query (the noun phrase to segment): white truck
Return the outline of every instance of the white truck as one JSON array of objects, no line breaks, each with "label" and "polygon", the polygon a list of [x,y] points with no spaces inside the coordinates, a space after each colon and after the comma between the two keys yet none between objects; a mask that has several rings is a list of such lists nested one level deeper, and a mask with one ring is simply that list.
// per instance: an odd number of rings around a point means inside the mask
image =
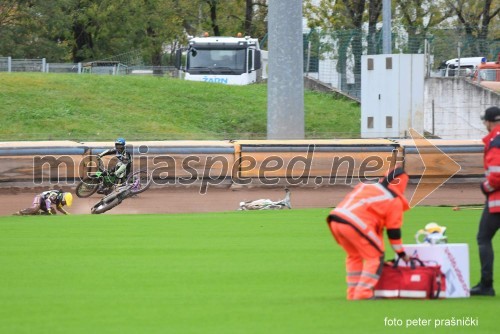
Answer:
[{"label": "white truck", "polygon": [[213,37],[194,37],[189,39],[189,43],[187,49],[178,49],[176,53],[176,68],[180,70],[180,77],[186,80],[199,81],[233,85],[245,85],[262,81],[267,78],[267,51],[261,50],[258,39],[252,38],[248,36],[244,37],[225,37],[215,36]]},{"label": "white truck", "polygon": [[462,58],[456,58],[443,62],[439,68],[443,77],[466,76],[472,76],[474,72],[481,63],[486,62],[486,58],[482,57],[466,57]]}]

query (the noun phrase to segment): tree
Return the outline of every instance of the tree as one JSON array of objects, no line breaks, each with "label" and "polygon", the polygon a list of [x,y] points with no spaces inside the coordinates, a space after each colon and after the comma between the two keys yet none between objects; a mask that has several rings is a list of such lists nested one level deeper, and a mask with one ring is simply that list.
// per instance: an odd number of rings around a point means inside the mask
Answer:
[{"label": "tree", "polygon": [[[137,26],[141,28],[138,32],[139,36],[143,34],[142,42],[136,39],[135,44],[141,45],[148,63],[154,66],[160,66],[164,65],[164,50],[166,44],[183,39],[184,33],[182,27],[183,20],[177,7],[175,2],[154,0],[141,0],[142,4],[140,4],[138,9],[140,13],[138,19]],[[175,44],[169,49],[171,50],[169,62],[173,62],[173,52],[177,45]]]},{"label": "tree", "polygon": [[434,0],[396,0],[396,12],[402,25],[408,34],[408,45],[405,51],[409,53],[418,53],[423,51],[423,43],[430,29],[438,25],[445,20],[451,17],[452,13],[451,8],[445,8],[444,3]]},{"label": "tree", "polygon": [[362,39],[362,35],[363,15],[365,11],[365,0],[341,0],[344,4],[352,24],[353,28],[353,37],[351,42],[351,46],[354,59],[354,66],[353,71],[355,78],[355,90],[360,92],[361,88],[361,55],[363,54]]},{"label": "tree", "polygon": [[73,61],[78,62],[82,61],[104,59],[136,50],[143,50],[143,62],[157,66],[163,65],[164,44],[177,38],[182,38],[182,21],[177,10],[175,1],[147,0],[101,0],[97,1],[79,0],[67,2],[66,12],[72,21],[71,32],[67,42],[73,46]]},{"label": "tree", "polygon": [[21,37],[22,22],[27,16],[27,6],[22,6],[15,0],[2,0],[0,3],[0,55],[14,55],[22,48],[15,43],[14,36],[16,35]]},{"label": "tree", "polygon": [[267,19],[267,0],[233,0],[229,1],[211,0],[200,0],[190,1],[174,0],[179,17],[183,18],[182,26],[191,35],[200,35],[207,31],[210,35],[221,36],[235,36],[238,32],[255,37],[262,37],[267,33],[267,28],[265,20]]},{"label": "tree", "polygon": [[378,36],[377,23],[379,22],[382,11],[382,0],[369,0],[368,7],[368,33],[367,48],[368,46],[367,54],[378,54],[380,50],[380,43],[377,43],[377,34]]},{"label": "tree", "polygon": [[233,36],[239,33],[244,33],[244,35],[256,37],[263,37],[267,31],[265,21],[267,17],[267,0],[234,0],[230,1],[210,0],[204,0],[207,5],[208,23],[210,27],[210,31],[216,36]]},{"label": "tree", "polygon": [[267,9],[266,0],[229,0],[225,1],[215,0],[75,0],[0,0],[0,54],[21,58],[38,58],[45,57],[50,62],[60,62],[67,61],[78,62],[107,59],[134,50],[143,50],[144,62],[157,66],[165,63],[165,50],[173,54],[173,50],[186,41],[187,35],[201,35],[205,30],[217,35],[235,35],[239,32],[258,34],[262,37],[266,34],[266,22]]},{"label": "tree", "polygon": [[220,31],[217,18],[217,6],[219,2],[219,0],[205,0],[209,7],[210,18],[211,26],[213,33],[216,36],[220,36]]},{"label": "tree", "polygon": [[17,1],[13,0],[4,0],[0,2],[0,30],[9,26],[16,24],[20,19],[22,13],[18,5]]},{"label": "tree", "polygon": [[[499,15],[500,9],[496,1],[497,6],[492,8],[493,0],[447,0],[447,4],[453,9],[457,16],[458,20],[463,27],[465,31],[466,38],[465,53],[472,56],[483,55],[488,55],[489,51],[487,42],[490,30],[490,24],[494,22],[493,19]],[[492,28],[496,29],[494,33],[498,34],[499,25],[497,20],[497,24]]]},{"label": "tree", "polygon": [[[319,27],[325,33],[329,31],[333,32],[332,38],[337,42],[337,70],[341,76],[341,90],[348,90],[347,83],[347,68],[348,52],[350,51],[354,60],[353,72],[355,77],[355,89],[359,91],[361,86],[361,56],[363,52],[362,33],[363,24],[365,21],[365,10],[366,0],[338,0],[334,1],[326,0],[321,0],[317,6],[313,5],[311,0],[306,0],[305,7],[306,16],[310,27]],[[374,15],[372,22],[379,20],[374,11]]]},{"label": "tree", "polygon": [[267,19],[268,9],[267,0],[245,0],[245,8],[244,31],[245,36],[263,37],[267,31],[267,26],[265,22]]},{"label": "tree", "polygon": [[[68,23],[65,17],[61,16],[57,6],[60,0],[48,2],[40,0],[0,0],[0,54],[21,58],[35,58],[60,59],[67,62],[70,59],[68,46],[61,37]],[[47,23],[47,18],[53,14],[51,21]]]}]

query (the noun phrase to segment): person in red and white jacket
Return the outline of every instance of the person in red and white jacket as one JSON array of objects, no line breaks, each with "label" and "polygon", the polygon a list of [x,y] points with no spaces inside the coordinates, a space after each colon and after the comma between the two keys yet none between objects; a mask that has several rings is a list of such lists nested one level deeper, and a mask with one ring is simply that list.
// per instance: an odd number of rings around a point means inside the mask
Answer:
[{"label": "person in red and white jacket", "polygon": [[495,291],[493,287],[493,275],[494,253],[492,245],[492,240],[495,234],[500,227],[500,108],[496,107],[491,107],[486,109],[484,115],[481,117],[489,134],[483,138],[484,145],[484,166],[486,179],[481,185],[481,189],[486,197],[486,203],[480,220],[477,238],[481,268],[481,281],[470,290],[471,295],[495,296]]}]

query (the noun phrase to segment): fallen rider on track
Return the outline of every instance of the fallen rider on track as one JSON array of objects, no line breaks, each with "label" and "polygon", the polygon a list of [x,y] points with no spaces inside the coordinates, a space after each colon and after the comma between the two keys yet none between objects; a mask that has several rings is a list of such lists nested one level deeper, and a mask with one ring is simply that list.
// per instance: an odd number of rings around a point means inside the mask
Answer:
[{"label": "fallen rider on track", "polygon": [[48,190],[36,195],[33,200],[32,206],[14,213],[14,215],[55,215],[58,211],[66,215],[70,213],[63,208],[63,206],[71,207],[73,200],[73,195],[69,192],[64,192],[60,190]]},{"label": "fallen rider on track", "polygon": [[238,210],[278,210],[286,208],[291,209],[291,193],[289,189],[285,187],[285,198],[279,201],[273,201],[269,199],[260,199],[252,201],[240,202],[240,206],[239,206]]}]

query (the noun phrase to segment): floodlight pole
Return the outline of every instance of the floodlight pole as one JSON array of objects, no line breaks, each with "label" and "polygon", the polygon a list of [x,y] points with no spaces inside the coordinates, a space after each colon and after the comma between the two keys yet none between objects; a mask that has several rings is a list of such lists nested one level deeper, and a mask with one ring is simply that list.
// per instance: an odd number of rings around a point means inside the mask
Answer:
[{"label": "floodlight pole", "polygon": [[302,0],[273,0],[268,2],[268,29],[269,33],[268,48],[269,54],[268,77],[267,133],[267,139],[304,139],[304,99],[303,54],[302,11]]},{"label": "floodlight pole", "polygon": [[391,0],[383,0],[382,6],[384,7],[382,12],[383,18],[382,34],[383,40],[383,54],[392,54],[392,36],[391,32],[392,26],[391,21],[392,19]]}]

